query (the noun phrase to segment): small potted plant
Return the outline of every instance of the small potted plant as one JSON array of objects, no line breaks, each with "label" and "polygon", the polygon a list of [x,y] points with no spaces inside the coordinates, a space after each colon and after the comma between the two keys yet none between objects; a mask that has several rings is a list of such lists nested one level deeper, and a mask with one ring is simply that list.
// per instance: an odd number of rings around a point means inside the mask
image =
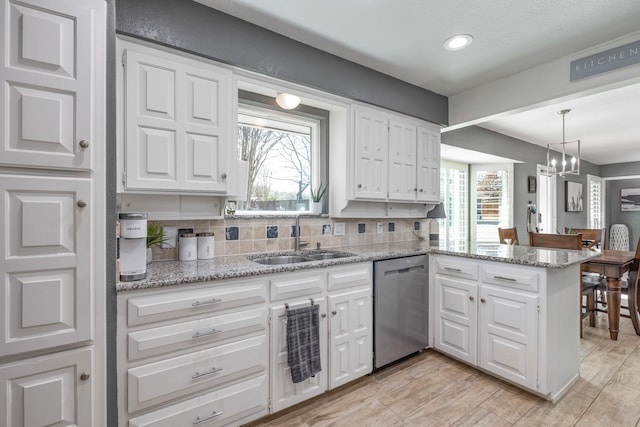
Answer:
[{"label": "small potted plant", "polygon": [[152,260],[152,246],[159,245],[168,240],[168,238],[164,235],[163,228],[159,223],[149,222],[147,225],[147,238],[146,242],[147,252],[147,263],[150,263]]},{"label": "small potted plant", "polygon": [[322,213],[322,206],[321,201],[328,187],[321,182],[316,188],[310,188],[310,195],[311,197],[309,209],[312,214],[318,214]]}]

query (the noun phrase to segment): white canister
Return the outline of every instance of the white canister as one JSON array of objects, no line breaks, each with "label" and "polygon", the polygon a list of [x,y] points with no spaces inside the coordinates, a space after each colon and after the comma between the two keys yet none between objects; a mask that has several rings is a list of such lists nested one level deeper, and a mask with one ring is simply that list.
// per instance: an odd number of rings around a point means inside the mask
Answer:
[{"label": "white canister", "polygon": [[197,259],[202,260],[210,259],[214,258],[214,233],[197,233]]},{"label": "white canister", "polygon": [[179,239],[179,261],[191,261],[197,259],[197,238],[195,234],[191,233],[184,234],[180,234]]},{"label": "white canister", "polygon": [[120,227],[120,237],[129,239],[142,238],[147,238],[147,213],[119,213]]}]

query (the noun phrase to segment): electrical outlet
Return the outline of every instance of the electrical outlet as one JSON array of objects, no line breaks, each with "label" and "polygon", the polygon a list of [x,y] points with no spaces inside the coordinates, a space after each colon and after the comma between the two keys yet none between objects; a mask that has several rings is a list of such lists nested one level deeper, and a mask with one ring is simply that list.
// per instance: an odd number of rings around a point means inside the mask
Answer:
[{"label": "electrical outlet", "polygon": [[377,232],[378,234],[382,234],[383,232],[383,224],[382,222],[378,222],[377,225]]},{"label": "electrical outlet", "polygon": [[337,236],[341,236],[345,235],[345,223],[334,223],[333,227],[334,229],[334,235]]},{"label": "electrical outlet", "polygon": [[176,248],[177,226],[163,226],[163,236],[168,239],[161,244],[161,248],[165,249],[172,248]]}]

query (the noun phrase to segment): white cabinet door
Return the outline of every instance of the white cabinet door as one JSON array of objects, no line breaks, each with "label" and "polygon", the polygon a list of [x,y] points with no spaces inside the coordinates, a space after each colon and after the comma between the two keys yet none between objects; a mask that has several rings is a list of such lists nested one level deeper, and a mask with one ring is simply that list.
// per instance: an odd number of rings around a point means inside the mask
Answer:
[{"label": "white cabinet door", "polygon": [[[314,302],[319,305],[320,321],[319,325],[321,365],[322,371],[314,376],[296,384],[292,383],[290,370],[288,363],[286,323],[286,313],[284,304],[271,306],[271,409],[273,413],[323,393],[327,388],[327,326],[326,303],[324,298],[320,295],[314,298]],[[288,303],[291,310],[309,305],[311,301],[307,298]]]},{"label": "white cabinet door", "polygon": [[125,150],[126,190],[139,190],[213,192],[223,192],[227,190],[227,179],[232,163],[229,157],[233,147],[231,123],[231,72],[211,65],[164,53],[158,57],[130,50],[126,50],[125,89],[126,131]]},{"label": "white cabinet door", "polygon": [[480,355],[479,366],[508,380],[535,390],[538,368],[537,350],[538,346],[538,296],[534,294],[507,290],[492,286],[484,286],[480,288],[479,338],[479,351]]},{"label": "white cabinet door", "polygon": [[405,123],[397,120],[389,120],[389,200],[410,201],[415,201],[417,192],[416,181],[416,126],[409,123]]},{"label": "white cabinet door", "polygon": [[477,284],[469,282],[440,277],[436,277],[435,282],[435,339],[435,347],[442,351],[469,363],[475,365],[477,360],[477,305],[476,301],[478,290]]},{"label": "white cabinet door", "polygon": [[355,107],[354,111],[355,143],[354,166],[354,198],[361,199],[386,200],[388,191],[388,119],[384,114]]},{"label": "white cabinet door", "polygon": [[368,288],[328,296],[330,321],[329,332],[330,339],[329,346],[329,388],[332,389],[372,372],[372,352],[373,346],[372,339],[373,335],[372,326],[372,289]]},{"label": "white cabinet door", "polygon": [[92,264],[101,261],[92,259],[93,238],[93,203],[90,179],[9,175],[0,175],[0,222],[4,244],[0,246],[0,271],[4,272],[0,293],[0,306],[4,308],[0,323],[0,356],[8,355],[79,342],[93,338]]},{"label": "white cabinet door", "polygon": [[440,130],[437,128],[431,129],[420,125],[417,129],[417,200],[427,202],[439,202],[440,198]]},{"label": "white cabinet door", "polygon": [[0,425],[33,427],[40,426],[67,426],[90,427],[103,424],[93,420],[93,410],[94,380],[92,376],[93,355],[90,347],[81,350],[77,350],[40,357],[0,366]]},{"label": "white cabinet door", "polygon": [[0,33],[0,46],[3,60],[0,67],[3,83],[2,94],[3,100],[0,104],[0,133],[3,137],[3,142],[0,146],[0,165],[88,170],[92,169],[93,146],[97,116],[103,111],[100,83],[104,67],[102,56],[93,42],[105,36],[96,33],[100,27],[95,15],[96,2],[30,0],[18,2],[4,2],[0,10],[0,20],[3,24],[3,29]]}]

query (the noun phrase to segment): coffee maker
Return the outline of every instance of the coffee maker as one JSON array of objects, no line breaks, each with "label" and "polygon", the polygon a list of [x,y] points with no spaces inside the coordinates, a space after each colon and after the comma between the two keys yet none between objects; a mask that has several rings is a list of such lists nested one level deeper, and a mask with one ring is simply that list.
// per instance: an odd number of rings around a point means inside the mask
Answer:
[{"label": "coffee maker", "polygon": [[119,251],[120,259],[120,281],[131,281],[146,279],[146,252],[147,224],[147,213],[119,213],[120,227]]}]

